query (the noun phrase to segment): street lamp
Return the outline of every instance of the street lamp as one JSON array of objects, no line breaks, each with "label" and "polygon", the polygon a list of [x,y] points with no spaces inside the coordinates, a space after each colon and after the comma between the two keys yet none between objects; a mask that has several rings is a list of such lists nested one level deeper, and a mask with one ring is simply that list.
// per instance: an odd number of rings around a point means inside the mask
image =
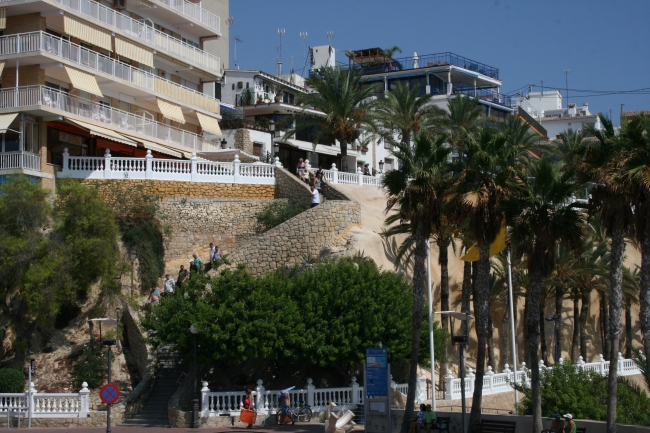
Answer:
[{"label": "street lamp", "polygon": [[454,318],[465,321],[465,327],[466,331],[465,335],[452,336],[452,344],[459,344],[460,358],[460,376],[461,382],[462,416],[462,428],[461,433],[466,433],[466,407],[465,384],[465,351],[466,347],[469,342],[469,320],[471,317],[468,312],[443,311],[441,312],[436,312],[435,314],[447,315]]},{"label": "street lamp", "polygon": [[194,354],[194,373],[193,396],[193,411],[192,428],[198,428],[198,414],[199,410],[198,387],[198,375],[197,352],[197,336],[199,332],[193,324],[189,329],[193,336]]},{"label": "street lamp", "polygon": [[222,138],[221,143],[220,141],[221,147],[222,149],[226,149],[227,143],[227,142],[225,138]]},{"label": "street lamp", "polygon": [[378,163],[380,172],[383,173],[384,164],[385,164],[383,160],[380,160]]},{"label": "street lamp", "polygon": [[551,317],[544,319],[547,321],[554,321],[554,358],[555,364],[559,362],[560,355],[559,334],[559,328],[558,324],[561,320],[561,315],[556,314]]},{"label": "street lamp", "polygon": [[131,255],[132,266],[131,279],[131,296],[134,296],[134,279],[135,265],[135,261],[137,257],[137,253],[135,249],[131,249],[130,255]]}]

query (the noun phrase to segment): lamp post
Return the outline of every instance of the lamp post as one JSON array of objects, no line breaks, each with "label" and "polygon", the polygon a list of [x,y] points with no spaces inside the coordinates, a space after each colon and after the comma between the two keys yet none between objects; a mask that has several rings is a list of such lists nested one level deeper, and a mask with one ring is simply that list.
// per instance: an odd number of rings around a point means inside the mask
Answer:
[{"label": "lamp post", "polygon": [[131,255],[132,266],[131,279],[131,296],[134,296],[134,279],[135,265],[135,261],[137,257],[137,253],[135,249],[131,249],[130,255]]},{"label": "lamp post", "polygon": [[[111,346],[115,345],[116,341],[112,339],[104,340],[102,344],[108,347],[108,362],[107,381],[110,385],[112,379],[111,375],[112,353]],[[111,404],[107,404],[107,422],[106,433],[111,433]]]},{"label": "lamp post", "polygon": [[194,372],[193,395],[193,409],[192,428],[198,428],[198,414],[199,410],[198,387],[198,375],[197,352],[197,336],[199,332],[192,324],[189,329],[193,337],[194,355]]},{"label": "lamp post", "polygon": [[460,359],[460,363],[459,370],[460,368],[461,388],[462,412],[461,416],[462,420],[462,428],[461,433],[466,433],[466,406],[465,383],[465,351],[466,347],[469,342],[469,320],[471,317],[468,312],[443,311],[434,313],[436,314],[443,314],[466,322],[465,327],[466,331],[465,335],[452,336],[452,344],[459,344]]},{"label": "lamp post", "polygon": [[384,164],[385,164],[383,160],[380,160],[378,163],[379,169],[381,174],[382,173],[383,173]]},{"label": "lamp post", "polygon": [[555,364],[559,362],[560,353],[559,340],[559,328],[558,324],[561,320],[561,315],[556,314],[551,317],[544,319],[547,321],[554,321],[554,358]]},{"label": "lamp post", "polygon": [[222,149],[226,149],[227,143],[227,142],[225,138],[222,138],[221,143],[220,141],[221,147]]}]

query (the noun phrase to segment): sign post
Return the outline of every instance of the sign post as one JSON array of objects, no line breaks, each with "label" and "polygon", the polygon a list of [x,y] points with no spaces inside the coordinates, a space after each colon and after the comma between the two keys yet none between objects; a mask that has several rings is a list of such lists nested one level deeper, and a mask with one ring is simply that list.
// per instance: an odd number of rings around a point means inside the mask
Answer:
[{"label": "sign post", "polygon": [[107,424],[106,433],[111,433],[111,405],[117,402],[120,396],[120,392],[118,387],[111,383],[111,375],[112,353],[111,346],[115,345],[115,340],[106,340],[102,343],[108,347],[108,365],[107,384],[100,389],[100,398],[107,406]]},{"label": "sign post", "polygon": [[385,431],[390,432],[392,423],[391,414],[390,385],[390,367],[387,361],[387,348],[366,348],[366,356],[364,380],[364,407],[366,422],[366,431],[372,431],[374,425],[367,422],[369,414],[374,414],[387,416],[388,425]]}]

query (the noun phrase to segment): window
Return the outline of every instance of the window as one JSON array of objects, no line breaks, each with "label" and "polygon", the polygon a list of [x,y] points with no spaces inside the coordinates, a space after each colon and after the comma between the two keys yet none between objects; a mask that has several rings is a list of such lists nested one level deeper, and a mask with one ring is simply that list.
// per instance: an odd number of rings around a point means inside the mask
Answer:
[{"label": "window", "polygon": [[249,82],[246,82],[246,89],[250,88],[249,87]]},{"label": "window", "polygon": [[263,148],[263,144],[254,142],[253,145],[253,155],[256,156],[260,157],[262,156]]},{"label": "window", "polygon": [[386,172],[393,169],[394,167],[394,160],[391,158],[385,158],[385,164],[384,171]]},{"label": "window", "polygon": [[199,44],[191,40],[187,39],[183,37],[182,40],[185,43],[196,48],[200,48]]},{"label": "window", "polygon": [[242,89],[243,87],[243,83],[244,82],[240,81],[238,82],[237,83],[237,89]]},{"label": "window", "polygon": [[24,125],[24,151],[36,154],[40,153],[39,136],[39,124],[29,119],[26,119]]},{"label": "window", "polygon": [[95,139],[48,127],[47,154],[47,162],[56,165],[63,165],[63,151],[66,147],[71,156],[82,156],[95,155]]},{"label": "window", "polygon": [[388,150],[392,149],[390,142],[384,139],[380,139],[380,141],[383,141],[384,147],[384,149],[388,149]]},{"label": "window", "polygon": [[183,79],[181,79],[181,85],[190,89],[198,91],[198,89],[199,85],[193,82]]}]

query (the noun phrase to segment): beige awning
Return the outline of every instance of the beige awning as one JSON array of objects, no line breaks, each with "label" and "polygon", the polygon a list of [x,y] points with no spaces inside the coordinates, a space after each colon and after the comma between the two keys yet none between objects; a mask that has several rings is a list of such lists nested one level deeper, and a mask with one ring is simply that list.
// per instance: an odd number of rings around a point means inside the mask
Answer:
[{"label": "beige awning", "polygon": [[222,133],[217,119],[210,116],[205,115],[197,111],[196,114],[203,130],[221,137]]},{"label": "beige awning", "polygon": [[0,61],[0,75],[1,75],[3,70],[6,63],[6,61]]},{"label": "beige awning", "polygon": [[91,135],[98,136],[102,137],[106,139],[124,144],[135,147],[137,147],[137,142],[118,133],[109,129],[100,126],[96,126],[88,123],[68,118],[66,118],[66,122],[67,121],[89,131]]},{"label": "beige awning", "polygon": [[173,150],[161,145],[152,143],[132,136],[127,136],[132,139],[136,140],[142,144],[144,148],[163,154],[179,158],[183,158],[183,152]]},{"label": "beige awning", "polygon": [[6,27],[6,22],[7,18],[6,15],[7,9],[3,7],[4,8],[0,8],[0,29],[5,29]]},{"label": "beige awning", "polygon": [[184,124],[185,120],[180,105],[175,104],[165,100],[157,98],[157,103],[160,110],[163,116],[168,119]]},{"label": "beige awning", "polygon": [[76,88],[90,93],[98,96],[103,97],[103,95],[101,91],[94,75],[88,73],[64,64],[64,69],[65,69],[71,81],[72,85]]},{"label": "beige awning", "polygon": [[64,23],[64,32],[69,35],[80,39],[93,45],[98,46],[109,51],[113,51],[111,40],[112,36],[111,32],[70,15],[63,15]]},{"label": "beige awning", "polygon": [[0,133],[6,133],[6,132],[10,125],[18,115],[18,113],[10,113],[8,114],[4,114],[0,115]]},{"label": "beige awning", "polygon": [[152,68],[154,67],[153,58],[153,50],[132,42],[120,36],[115,36],[115,48],[118,55],[125,57],[138,62],[138,63],[143,64]]}]

